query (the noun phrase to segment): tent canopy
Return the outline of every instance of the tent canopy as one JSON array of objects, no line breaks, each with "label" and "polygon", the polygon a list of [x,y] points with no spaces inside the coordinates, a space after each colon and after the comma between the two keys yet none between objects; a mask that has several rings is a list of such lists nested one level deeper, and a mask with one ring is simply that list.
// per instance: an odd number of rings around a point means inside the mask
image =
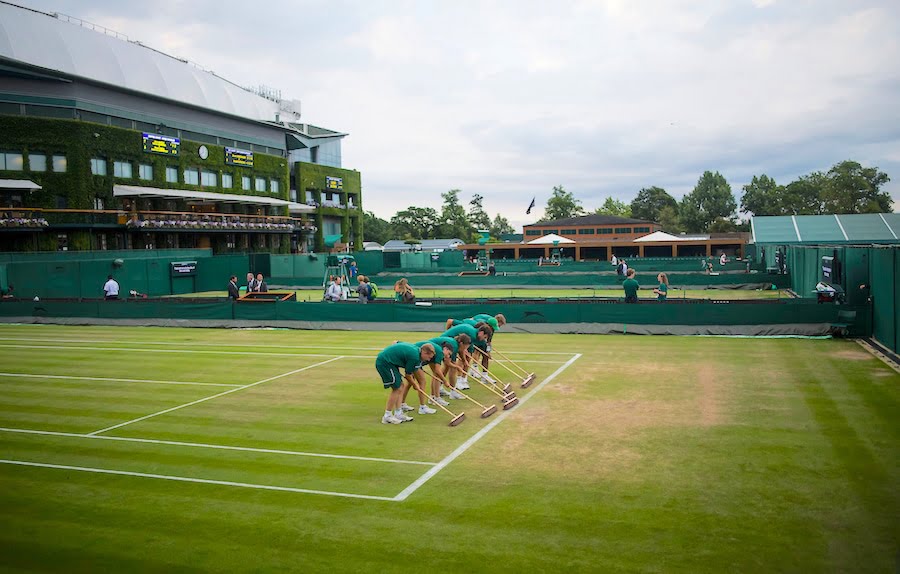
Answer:
[{"label": "tent canopy", "polygon": [[576,241],[551,233],[531,241],[527,242],[527,244],[532,245],[553,245],[555,241],[559,244],[572,244]]}]

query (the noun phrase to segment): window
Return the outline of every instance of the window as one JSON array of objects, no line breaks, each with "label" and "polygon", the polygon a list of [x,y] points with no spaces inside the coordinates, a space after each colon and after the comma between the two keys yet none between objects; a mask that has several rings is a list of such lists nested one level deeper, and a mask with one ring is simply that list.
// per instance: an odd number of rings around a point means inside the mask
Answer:
[{"label": "window", "polygon": [[255,191],[260,192],[266,192],[266,182],[265,178],[259,177],[255,177]]},{"label": "window", "polygon": [[242,189],[245,190],[250,190],[251,188],[251,178],[248,176],[242,176]]},{"label": "window", "polygon": [[563,229],[561,233],[563,235],[575,235],[577,234],[577,230],[573,229]]},{"label": "window", "polygon": [[602,234],[604,235],[613,233],[613,230],[610,228],[598,228],[597,231],[598,234]]},{"label": "window", "polygon": [[52,156],[52,165],[53,171],[58,173],[62,173],[67,171],[67,159],[65,155],[57,154]]},{"label": "window", "polygon": [[222,173],[222,187],[228,189],[233,188],[233,176],[228,173]]},{"label": "window", "polygon": [[549,234],[558,234],[559,232],[559,230],[555,229],[546,229],[542,232],[544,235]]},{"label": "window", "polygon": [[166,166],[166,182],[173,183],[178,183],[178,171],[176,167]]},{"label": "window", "polygon": [[22,171],[24,166],[23,155],[19,153],[6,152],[8,153],[0,153],[0,169],[14,171]]},{"label": "window", "polygon": [[184,169],[184,184],[199,185],[199,169]]},{"label": "window", "polygon": [[526,231],[526,235],[531,236],[540,236],[541,232],[538,230],[531,229],[527,229]]},{"label": "window", "polygon": [[634,229],[634,233],[649,233],[650,231],[650,227],[635,227]]},{"label": "window", "polygon": [[318,146],[315,146],[310,148],[310,162],[313,163],[318,163],[318,153],[319,149]]},{"label": "window", "polygon": [[30,171],[35,172],[45,172],[47,169],[47,157],[45,154],[35,153],[29,153],[29,159]]},{"label": "window", "polygon": [[217,173],[210,171],[205,171],[205,170],[201,172],[201,185],[213,187],[217,186]]},{"label": "window", "polygon": [[107,176],[107,162],[105,158],[94,157],[90,159],[91,165],[91,174],[98,176]]},{"label": "window", "polygon": [[96,210],[103,210],[104,208],[104,201],[103,199],[99,197],[95,197],[93,202],[95,211]]},{"label": "window", "polygon": [[631,228],[615,228],[615,233],[618,234],[628,234],[632,233],[632,232]]},{"label": "window", "polygon": [[153,179],[153,169],[152,165],[144,164],[139,164],[139,178],[142,180],[148,180],[148,181]]},{"label": "window", "polygon": [[298,194],[296,189],[291,189],[290,192],[290,201],[294,202],[298,202]]},{"label": "window", "polygon": [[123,162],[115,161],[114,164],[114,176],[120,178],[132,178],[132,165],[128,162]]},{"label": "window", "polygon": [[579,235],[594,235],[596,231],[592,228],[588,229],[579,229],[578,232]]},{"label": "window", "polygon": [[272,179],[269,183],[270,183],[270,192],[274,194],[279,193],[280,189],[279,188],[279,181],[277,180]]}]

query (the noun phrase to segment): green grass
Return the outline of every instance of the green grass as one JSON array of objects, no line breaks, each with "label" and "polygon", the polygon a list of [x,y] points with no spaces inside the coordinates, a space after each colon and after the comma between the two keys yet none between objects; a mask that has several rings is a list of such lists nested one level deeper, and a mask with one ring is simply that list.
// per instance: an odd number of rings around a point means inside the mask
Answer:
[{"label": "green grass", "polygon": [[[897,560],[900,462],[900,375],[848,341],[503,334],[494,344],[544,380],[578,352],[582,356],[542,388],[519,390],[526,401],[402,502],[334,496],[0,463],[0,570],[88,572],[236,571],[433,571],[894,572]],[[478,419],[479,408],[452,402],[468,419],[451,429],[445,415],[417,416],[415,422],[396,427],[379,424],[385,396],[372,365],[377,349],[396,339],[419,340],[423,334],[397,333],[0,325],[3,366],[0,370],[0,427],[77,435],[0,432],[0,459],[16,461],[393,498],[432,466],[269,452],[288,451],[437,463],[495,419]],[[134,420],[98,435],[156,442],[88,438],[85,434]],[[483,403],[495,402],[486,389],[474,388],[471,395]],[[213,450],[215,444],[256,450]]]},{"label": "green grass", "polygon": [[[558,289],[444,289],[418,288],[416,292],[418,299],[425,300],[432,298],[543,298],[566,297],[614,297],[625,298],[622,289],[598,289],[580,288]],[[687,290],[671,289],[669,298],[736,300],[782,299],[789,297],[784,290]],[[297,301],[321,301],[324,293],[316,288],[315,290],[296,290]],[[226,297],[227,291],[209,291],[191,294],[192,297]],[[641,299],[655,300],[656,296],[651,289],[643,289],[638,293]],[[379,299],[388,300],[393,298],[393,290],[379,290]]]}]

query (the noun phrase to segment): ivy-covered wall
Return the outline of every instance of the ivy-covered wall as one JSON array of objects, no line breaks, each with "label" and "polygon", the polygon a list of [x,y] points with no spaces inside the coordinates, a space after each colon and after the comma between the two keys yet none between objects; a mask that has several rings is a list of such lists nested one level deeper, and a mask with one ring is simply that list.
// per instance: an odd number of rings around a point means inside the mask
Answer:
[{"label": "ivy-covered wall", "polygon": [[325,251],[323,216],[342,217],[342,242],[349,242],[351,228],[356,240],[355,250],[361,250],[364,237],[361,186],[361,177],[358,171],[298,161],[295,165],[295,178],[299,203],[305,203],[309,198],[321,203],[321,194],[330,191],[326,189],[326,177],[335,177],[342,178],[342,188],[340,192],[344,198],[353,197],[355,209],[342,209],[334,207],[319,207],[315,214],[316,225],[315,246],[316,251]]},{"label": "ivy-covered wall", "polygon": [[[286,158],[254,152],[254,167],[246,168],[224,164],[224,147],[205,144],[209,152],[208,160],[201,160],[197,152],[202,144],[182,139],[178,156],[166,156],[144,152],[141,132],[81,121],[11,116],[0,116],[0,150],[25,154],[25,171],[0,170],[0,178],[29,179],[41,185],[43,189],[23,194],[26,207],[57,208],[56,195],[65,197],[69,209],[94,209],[94,198],[101,198],[108,209],[119,205],[112,195],[113,183],[161,188],[193,189],[221,193],[232,193],[288,199],[289,181]],[[182,180],[186,167],[217,172],[217,186],[186,185]],[[245,175],[266,178],[279,181],[278,194],[241,189],[241,178]],[[47,154],[47,172],[31,172],[27,156],[30,152]],[[113,161],[126,161],[132,163],[132,178],[113,178]],[[90,162],[93,157],[107,158],[107,176],[92,176]],[[64,154],[67,160],[67,170],[63,173],[52,172],[52,154]],[[153,180],[140,180],[138,164],[153,165]],[[179,183],[166,182],[166,167],[178,167]],[[233,174],[232,188],[222,188],[222,172]]]}]

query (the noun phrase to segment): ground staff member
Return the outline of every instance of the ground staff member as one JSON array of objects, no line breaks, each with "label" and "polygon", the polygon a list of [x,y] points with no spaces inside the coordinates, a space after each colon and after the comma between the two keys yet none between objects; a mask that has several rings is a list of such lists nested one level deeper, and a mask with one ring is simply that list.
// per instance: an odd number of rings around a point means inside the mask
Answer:
[{"label": "ground staff member", "polygon": [[668,286],[669,282],[666,274],[661,272],[659,273],[657,278],[659,282],[659,287],[656,289],[654,289],[654,293],[658,295],[658,301],[665,301],[667,297]]},{"label": "ground staff member", "polygon": [[[454,389],[448,379],[451,370],[456,371],[461,370],[461,366],[457,362],[460,345],[468,346],[471,342],[468,336],[463,334],[454,338],[441,336],[413,344],[420,348],[426,344],[431,344],[436,350],[435,356],[428,364],[432,372],[432,379],[430,401],[448,407],[448,402],[441,397],[442,394],[455,399],[464,399],[462,395]],[[423,368],[415,372],[415,376],[421,388],[426,388],[426,378]],[[410,389],[405,389],[401,409],[405,412],[415,410],[405,402]],[[425,405],[420,405],[418,414],[431,414],[436,412]],[[441,386],[442,382],[451,388],[451,392],[445,392]]]},{"label": "ground staff member", "polygon": [[[414,420],[402,411],[401,407],[404,385],[409,385],[415,372],[434,357],[435,349],[430,343],[419,348],[407,343],[396,343],[385,348],[378,355],[375,362],[375,367],[381,378],[385,389],[391,389],[382,420],[382,424],[397,424]],[[406,381],[401,377],[399,368],[404,368]]]},{"label": "ground staff member", "polygon": [[119,284],[114,280],[112,275],[108,275],[108,279],[103,288],[105,299],[109,300],[118,299],[119,288]]},{"label": "ground staff member", "polygon": [[497,314],[495,317],[487,314],[477,314],[472,317],[464,319],[457,319],[449,318],[446,323],[445,329],[462,324],[467,324],[475,327],[479,322],[484,322],[491,326],[494,331],[497,331],[506,324],[506,320],[504,314]]},{"label": "ground staff member", "polygon": [[[476,345],[482,353],[487,353],[488,344],[493,335],[493,329],[486,323],[479,323],[477,327],[465,324],[458,325],[449,329],[440,336],[447,337],[456,337],[457,335],[464,334],[470,338],[471,344],[467,347],[461,347],[463,366],[462,376],[455,381],[451,380],[451,387],[463,390],[470,388],[467,379],[466,373],[472,361],[472,355],[475,351]],[[485,355],[481,355],[483,360]]]}]

